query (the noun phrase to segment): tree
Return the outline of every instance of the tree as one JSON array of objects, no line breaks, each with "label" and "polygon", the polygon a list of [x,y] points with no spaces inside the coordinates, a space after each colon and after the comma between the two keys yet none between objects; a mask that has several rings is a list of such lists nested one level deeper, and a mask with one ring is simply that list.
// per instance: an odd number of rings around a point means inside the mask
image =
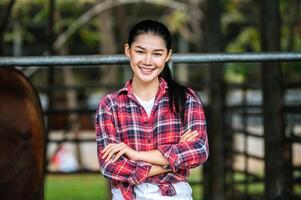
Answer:
[{"label": "tree", "polygon": [[6,11],[2,21],[0,25],[0,57],[3,53],[3,45],[4,35],[10,21],[11,15],[12,10],[14,5],[15,5],[15,0],[10,0]]}]

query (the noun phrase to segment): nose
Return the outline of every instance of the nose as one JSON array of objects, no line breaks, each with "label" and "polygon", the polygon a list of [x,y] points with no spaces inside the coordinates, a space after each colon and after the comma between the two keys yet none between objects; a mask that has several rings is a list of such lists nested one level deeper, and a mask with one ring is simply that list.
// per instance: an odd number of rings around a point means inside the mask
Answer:
[{"label": "nose", "polygon": [[144,58],[144,64],[147,65],[151,65],[152,61],[152,55],[150,54],[146,54]]}]

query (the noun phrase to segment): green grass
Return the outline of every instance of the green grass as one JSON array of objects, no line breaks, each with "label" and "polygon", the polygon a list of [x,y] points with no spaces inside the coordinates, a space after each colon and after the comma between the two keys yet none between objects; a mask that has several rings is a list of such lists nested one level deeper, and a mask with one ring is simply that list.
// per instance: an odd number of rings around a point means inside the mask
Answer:
[{"label": "green grass", "polygon": [[86,200],[84,199],[91,200],[107,200],[108,190],[105,179],[100,175],[49,175],[46,177],[45,194],[45,200]]},{"label": "green grass", "polygon": [[299,185],[298,185],[294,187],[294,193],[300,196],[301,196],[301,186]]},{"label": "green grass", "polygon": [[[108,191],[105,179],[100,175],[48,175],[46,179],[45,192],[45,200],[86,200],[84,199],[93,200],[108,200]],[[198,185],[194,185],[196,186],[192,186],[194,200],[201,200],[202,192],[202,186]],[[197,173],[191,179],[199,179]]]},{"label": "green grass", "polygon": [[[191,185],[192,191],[193,192],[192,195],[194,200],[202,200],[203,194],[203,186],[201,185]],[[196,181],[202,180],[202,175],[201,170],[200,168],[196,168],[191,170],[190,171],[189,181],[193,181],[198,182]]]},{"label": "green grass", "polygon": [[[105,178],[101,175],[90,175],[84,174],[82,175],[49,175],[46,177],[45,188],[45,200],[101,200],[108,200],[108,189]],[[203,185],[193,185],[192,187],[194,200],[202,200],[203,192]],[[250,194],[259,194],[264,192],[264,188],[262,183],[257,183],[249,185],[249,190]],[[200,171],[196,170],[192,172],[189,180],[194,181],[199,180],[201,177],[202,179]],[[301,195],[301,185],[295,185],[294,191],[296,195]],[[243,180],[244,178],[241,174],[237,174],[235,177],[236,180]],[[243,185],[239,184],[235,186],[239,191],[243,192]]]},{"label": "green grass", "polygon": [[193,200],[202,200],[203,198],[202,199],[203,195],[203,186],[199,185],[194,185],[193,187],[192,185],[192,190],[193,192],[192,197],[193,195]]}]

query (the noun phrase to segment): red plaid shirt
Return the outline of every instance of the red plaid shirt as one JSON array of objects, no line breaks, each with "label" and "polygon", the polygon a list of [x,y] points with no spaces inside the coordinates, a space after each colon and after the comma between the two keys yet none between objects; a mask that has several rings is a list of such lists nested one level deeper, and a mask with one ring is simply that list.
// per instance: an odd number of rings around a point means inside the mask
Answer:
[{"label": "red plaid shirt", "polygon": [[[160,77],[160,84],[151,113],[150,118],[134,96],[131,85],[131,81],[127,82],[124,88],[101,99],[96,115],[96,133],[98,158],[102,174],[111,180],[112,187],[120,189],[125,200],[131,200],[135,199],[133,187],[137,184],[145,182],[156,184],[160,187],[162,195],[169,196],[175,195],[176,192],[172,184],[181,181],[186,181],[189,174],[189,169],[198,166],[206,161],[208,156],[208,147],[205,116],[201,102],[193,90],[189,89],[186,96],[187,98],[185,106],[185,119],[183,124],[180,119],[176,118],[169,108],[168,88],[166,82]],[[142,161],[134,161],[130,160],[124,156],[114,163],[110,161],[104,162],[101,151],[104,147],[110,143],[118,143],[123,142],[137,151],[159,150],[169,160],[172,172],[146,178],[152,165]],[[189,129],[200,132],[196,140],[192,141],[179,143],[181,135]]]}]

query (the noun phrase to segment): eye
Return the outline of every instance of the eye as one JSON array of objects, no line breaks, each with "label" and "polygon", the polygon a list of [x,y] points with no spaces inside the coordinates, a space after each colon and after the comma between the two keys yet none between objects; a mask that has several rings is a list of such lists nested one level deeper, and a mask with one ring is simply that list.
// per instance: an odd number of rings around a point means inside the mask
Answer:
[{"label": "eye", "polygon": [[143,54],[145,53],[141,50],[136,50],[135,52],[138,54]]},{"label": "eye", "polygon": [[162,56],[162,53],[155,53],[152,55],[157,56]]}]

